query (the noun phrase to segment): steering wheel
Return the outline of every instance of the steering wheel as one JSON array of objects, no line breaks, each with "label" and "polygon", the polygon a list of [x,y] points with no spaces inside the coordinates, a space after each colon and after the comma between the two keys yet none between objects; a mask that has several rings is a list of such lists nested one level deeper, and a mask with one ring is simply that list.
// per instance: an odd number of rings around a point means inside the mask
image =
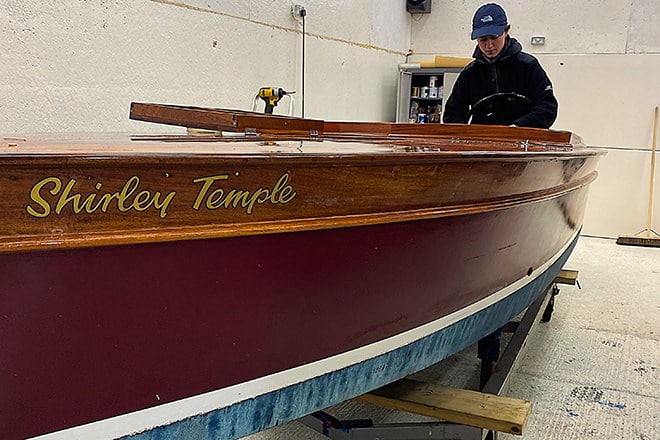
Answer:
[{"label": "steering wheel", "polygon": [[530,112],[533,106],[533,102],[523,95],[513,92],[503,92],[494,94],[484,97],[472,106],[468,113],[468,123],[475,124],[498,125],[510,125],[518,118]]}]

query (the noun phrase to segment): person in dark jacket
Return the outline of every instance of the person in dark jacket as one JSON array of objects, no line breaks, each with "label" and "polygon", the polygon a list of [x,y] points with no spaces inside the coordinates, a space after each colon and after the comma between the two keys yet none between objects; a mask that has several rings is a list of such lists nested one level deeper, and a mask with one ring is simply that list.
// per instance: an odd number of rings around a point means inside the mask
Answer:
[{"label": "person in dark jacket", "polygon": [[[543,128],[549,128],[556,120],[558,104],[553,92],[552,83],[536,58],[522,51],[521,44],[509,35],[510,26],[503,8],[497,4],[489,3],[479,8],[474,15],[471,38],[477,42],[473,55],[474,60],[464,68],[460,74],[446,103],[443,118],[444,123],[470,123],[471,108],[486,96],[506,93],[500,101],[520,101],[515,104],[527,103],[517,108],[504,105],[491,107],[480,115],[476,113],[472,116],[472,123],[508,125]],[[511,94],[522,95],[512,97]]]}]

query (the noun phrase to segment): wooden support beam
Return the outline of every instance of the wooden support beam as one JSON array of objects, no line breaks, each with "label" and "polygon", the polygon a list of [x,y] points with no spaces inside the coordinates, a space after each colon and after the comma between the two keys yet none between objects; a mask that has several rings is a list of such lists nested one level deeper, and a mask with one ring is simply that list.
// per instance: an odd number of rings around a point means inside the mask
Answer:
[{"label": "wooden support beam", "polygon": [[408,379],[403,379],[356,398],[359,401],[386,408],[404,411],[470,426],[517,435],[522,435],[526,423],[531,410],[532,405],[530,401],[484,393],[470,390],[452,388]]},{"label": "wooden support beam", "polygon": [[578,271],[576,270],[568,270],[562,269],[557,276],[554,281],[554,283],[575,285],[577,283]]}]

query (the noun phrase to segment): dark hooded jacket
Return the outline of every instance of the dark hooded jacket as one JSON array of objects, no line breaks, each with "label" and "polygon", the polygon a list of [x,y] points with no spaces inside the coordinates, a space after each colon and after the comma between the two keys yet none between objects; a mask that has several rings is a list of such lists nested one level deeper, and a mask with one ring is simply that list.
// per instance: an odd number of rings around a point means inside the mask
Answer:
[{"label": "dark hooded jacket", "polygon": [[[486,57],[477,46],[473,55],[474,61],[467,65],[460,74],[446,103],[443,118],[444,123],[468,123],[469,113],[470,108],[480,100],[485,97],[496,93],[513,92],[529,99],[532,105],[531,111],[506,123],[525,127],[548,128],[555,122],[557,114],[558,103],[553,93],[552,85],[547,75],[536,58],[522,51],[522,47],[516,39],[507,36],[507,40],[501,53],[493,60]],[[480,123],[475,119],[472,123]]]}]

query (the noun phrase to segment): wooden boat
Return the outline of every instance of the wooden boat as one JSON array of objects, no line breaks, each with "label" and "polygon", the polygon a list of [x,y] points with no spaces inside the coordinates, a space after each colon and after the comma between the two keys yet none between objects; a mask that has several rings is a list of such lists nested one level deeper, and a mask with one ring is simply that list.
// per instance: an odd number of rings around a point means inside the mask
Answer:
[{"label": "wooden boat", "polygon": [[5,138],[0,151],[0,390],[0,431],[5,439],[180,438],[236,438],[288,421],[379,387],[440,361],[500,327],[543,292],[564,264],[578,238],[589,187],[600,152],[585,147],[568,132],[502,127],[329,122],[267,116],[238,111],[133,103],[131,118],[218,131],[192,135]]}]

